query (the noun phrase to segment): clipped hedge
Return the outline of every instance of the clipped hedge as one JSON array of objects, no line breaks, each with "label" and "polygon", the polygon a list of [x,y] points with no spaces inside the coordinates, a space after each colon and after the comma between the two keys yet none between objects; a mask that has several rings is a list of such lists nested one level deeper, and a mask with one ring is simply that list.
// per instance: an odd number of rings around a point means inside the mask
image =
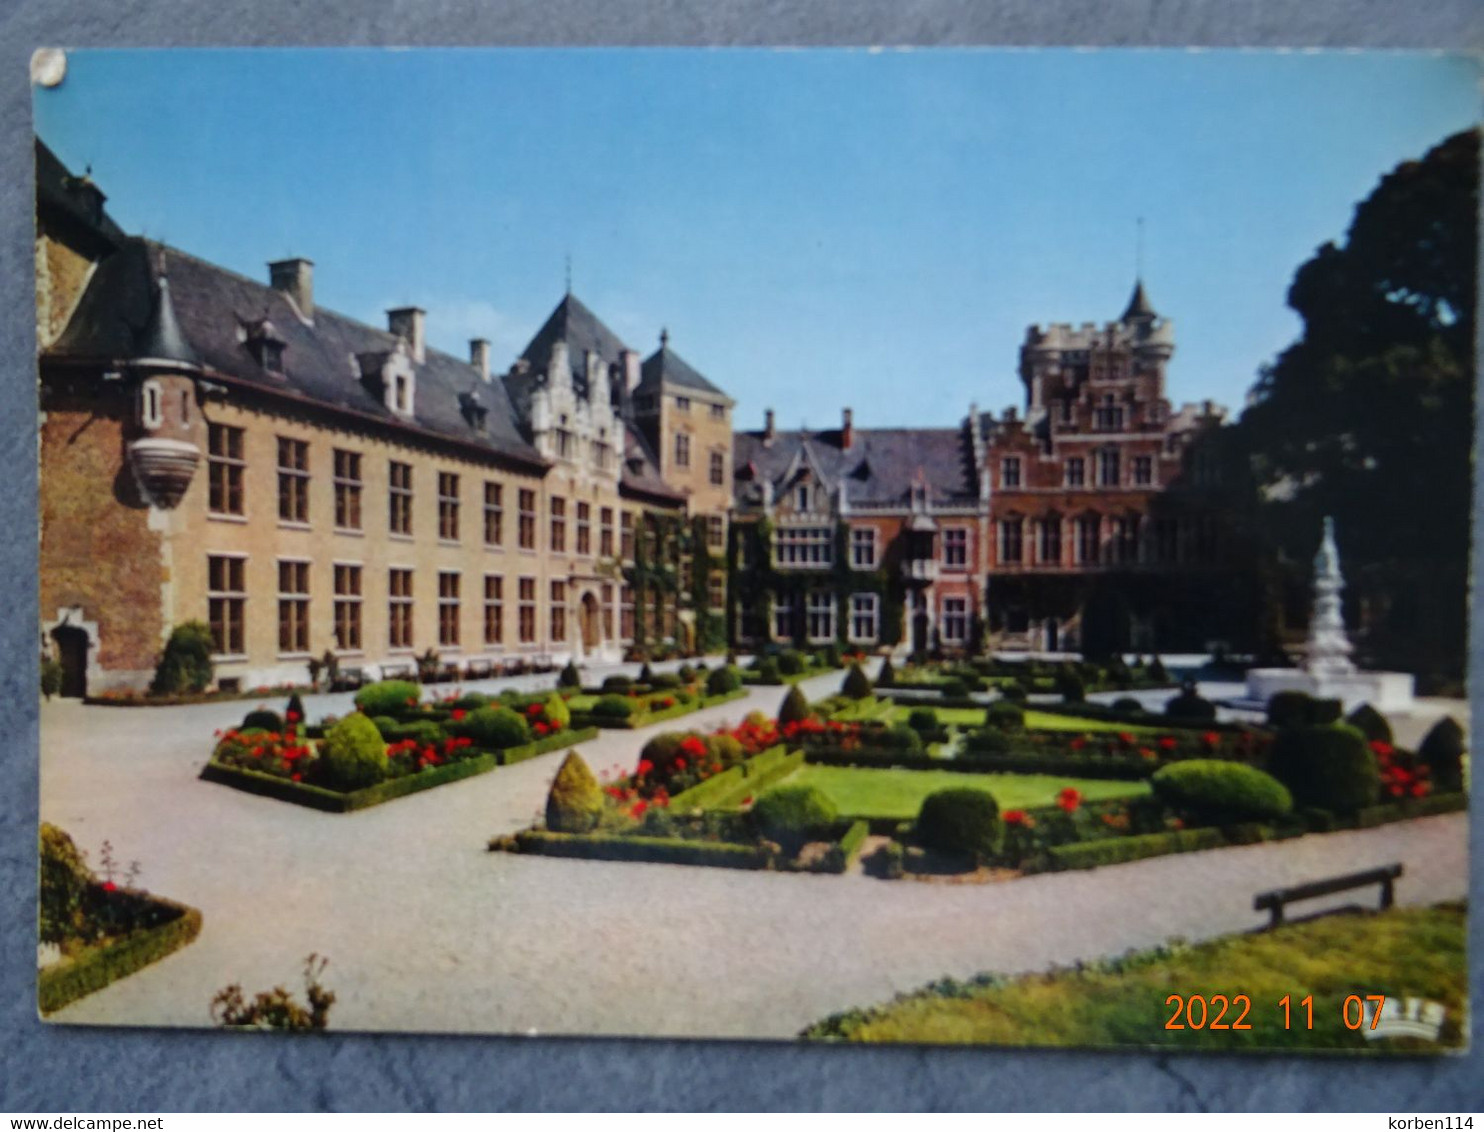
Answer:
[{"label": "clipped hedge", "polygon": [[787,747],[781,744],[761,752],[739,765],[712,776],[671,798],[671,809],[680,812],[696,809],[718,809],[730,806],[748,794],[756,795],[771,784],[787,776],[805,762],[804,751],[788,752]]},{"label": "clipped hedge", "polygon": [[1212,828],[1194,829],[1087,841],[1052,847],[1047,850],[1050,867],[1057,870],[1084,869],[1127,862],[1175,853],[1218,848],[1228,843],[1220,830]]},{"label": "clipped hedge", "polygon": [[74,1001],[165,957],[193,941],[201,931],[202,917],[198,909],[157,897],[150,897],[153,904],[178,911],[178,916],[163,924],[135,931],[109,943],[89,948],[62,965],[40,971],[37,977],[38,1007],[43,1014],[53,1012]]},{"label": "clipped hedge", "polygon": [[399,718],[421,699],[421,686],[413,682],[400,680],[384,680],[362,687],[354,697],[355,706],[367,716],[388,716]]},{"label": "clipped hedge", "polygon": [[994,851],[1000,838],[1000,822],[997,802],[988,791],[969,787],[954,787],[933,792],[923,800],[915,827],[917,837],[927,847],[958,856],[965,856],[977,861],[987,859]]},{"label": "clipped hedge", "polygon": [[[609,834],[569,834],[527,829],[514,835],[513,842],[518,852],[568,858],[673,864],[759,870],[767,868],[769,855],[758,846],[735,843]],[[491,849],[502,847],[497,843],[491,842]]]},{"label": "clipped hedge", "polygon": [[598,735],[596,727],[551,735],[522,746],[484,754],[382,781],[373,786],[351,792],[341,792],[260,772],[209,761],[199,776],[203,780],[229,786],[250,793],[331,813],[353,812],[448,783],[483,774],[500,766],[509,766],[563,747],[586,742]]},{"label": "clipped hedge", "polygon": [[950,759],[869,748],[849,749],[838,746],[819,745],[806,747],[805,759],[809,764],[926,770],[949,770],[973,773],[1027,773],[1126,781],[1133,781],[1148,778],[1158,769],[1158,762],[1139,758],[1100,757],[1090,758],[1056,757],[1023,754],[995,755],[963,755]]}]

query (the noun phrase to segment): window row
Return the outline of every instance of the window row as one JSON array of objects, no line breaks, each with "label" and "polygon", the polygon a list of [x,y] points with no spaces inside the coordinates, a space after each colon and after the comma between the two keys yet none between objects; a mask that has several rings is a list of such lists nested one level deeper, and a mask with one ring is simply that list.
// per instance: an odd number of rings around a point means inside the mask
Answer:
[{"label": "window row", "polygon": [[[507,578],[503,575],[484,574],[476,594],[465,593],[463,574],[454,570],[437,572],[436,639],[439,647],[461,647],[463,607],[466,600],[478,601],[482,620],[482,646],[498,646],[506,643]],[[217,656],[244,656],[248,597],[245,574],[246,558],[235,555],[208,555],[207,615]],[[316,644],[310,637],[311,564],[305,560],[277,560],[278,653],[282,655],[310,655]],[[332,640],[335,651],[352,653],[363,651],[364,566],[338,563],[332,566]],[[387,570],[387,649],[400,650],[414,648],[415,610],[413,569],[392,567]],[[521,576],[514,581],[515,641],[522,645],[538,643],[538,579]],[[598,609],[601,631],[603,639],[612,639],[614,596],[618,596],[621,640],[632,640],[634,628],[634,596],[629,586],[603,583]],[[548,644],[562,644],[568,640],[568,583],[563,579],[548,583]]]},{"label": "window row", "polygon": [[[1155,465],[1153,456],[1145,454],[1135,455],[1129,462],[1126,474],[1121,452],[1115,448],[1099,449],[1093,456],[1096,486],[1105,487],[1131,486],[1142,487],[1155,487]],[[1088,487],[1088,458],[1083,456],[1067,456],[1063,462],[1062,487]],[[1022,458],[1017,455],[1001,458],[1000,471],[1000,489],[1015,489],[1025,486],[1022,474]]]},{"label": "window row", "polygon": [[[1008,517],[997,521],[997,551],[1000,564],[1065,565],[1112,565],[1200,563],[1215,561],[1219,551],[1216,520],[1211,515],[1185,519],[1171,516],[1148,518],[1136,515],[1116,516],[1083,515],[1067,519],[1055,514],[1035,519]],[[1064,559],[1064,531],[1071,556],[1070,564]]]},{"label": "window row", "polygon": [[[245,516],[245,487],[244,429],[212,423],[208,438],[208,507],[213,515],[239,517]],[[277,514],[281,522],[304,526],[310,523],[309,442],[280,436],[277,440]],[[336,530],[363,531],[363,454],[338,448],[333,450],[332,477],[334,523]],[[605,557],[615,556],[615,507],[605,506],[595,509],[587,502],[576,503],[574,551],[581,556],[593,554],[596,527],[596,554]],[[390,534],[411,537],[413,533],[414,495],[412,464],[393,460],[388,463],[387,517]],[[462,478],[459,473],[439,471],[436,478],[437,535],[441,542],[456,543],[462,541]],[[506,497],[503,483],[484,481],[478,523],[484,546],[505,546]],[[519,549],[537,550],[538,503],[536,490],[521,488],[516,493],[516,544]],[[548,544],[552,552],[565,553],[568,546],[567,501],[561,497],[550,498]],[[632,514],[622,512],[622,557],[632,558]]]}]

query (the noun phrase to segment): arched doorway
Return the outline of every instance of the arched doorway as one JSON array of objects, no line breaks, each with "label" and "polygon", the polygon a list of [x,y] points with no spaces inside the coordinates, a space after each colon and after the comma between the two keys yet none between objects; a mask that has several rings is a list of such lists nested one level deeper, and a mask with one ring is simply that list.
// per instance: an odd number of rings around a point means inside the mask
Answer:
[{"label": "arched doorway", "polygon": [[592,593],[588,592],[583,595],[580,602],[580,627],[581,637],[585,652],[590,652],[596,649],[603,643],[601,610],[598,602]]},{"label": "arched doorway", "polygon": [[60,694],[64,697],[81,698],[86,695],[89,639],[86,631],[75,625],[63,624],[55,628],[51,634],[57,649],[57,657],[61,664],[63,676]]}]

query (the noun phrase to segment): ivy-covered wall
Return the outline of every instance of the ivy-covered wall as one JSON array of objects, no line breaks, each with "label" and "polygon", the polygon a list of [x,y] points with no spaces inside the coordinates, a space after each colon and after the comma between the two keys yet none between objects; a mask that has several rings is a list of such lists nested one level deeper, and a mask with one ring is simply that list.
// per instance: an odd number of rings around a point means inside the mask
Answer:
[{"label": "ivy-covered wall", "polygon": [[[836,639],[843,645],[849,642],[850,594],[873,593],[879,596],[878,642],[889,646],[900,643],[904,597],[899,573],[900,538],[881,548],[876,570],[853,570],[849,556],[849,523],[837,522],[832,566],[822,570],[780,570],[773,565],[772,548],[773,526],[767,519],[732,524],[727,557],[728,583],[725,633],[732,644],[737,644],[738,613],[743,610],[755,612],[763,638],[771,637],[774,602],[783,595],[791,598],[794,611],[792,641],[798,645],[807,645],[805,599],[809,592],[827,588],[836,597]],[[746,568],[739,570],[736,566],[739,549],[745,550]]]}]

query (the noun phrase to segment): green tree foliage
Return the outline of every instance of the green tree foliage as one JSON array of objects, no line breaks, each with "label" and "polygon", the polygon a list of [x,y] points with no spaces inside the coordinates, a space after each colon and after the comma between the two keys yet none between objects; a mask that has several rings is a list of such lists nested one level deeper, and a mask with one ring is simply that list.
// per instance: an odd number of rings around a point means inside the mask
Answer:
[{"label": "green tree foliage", "polygon": [[586,833],[596,827],[603,808],[603,797],[600,785],[585,761],[574,749],[569,752],[560,767],[550,789],[546,805],[546,827],[552,831],[570,833]]},{"label": "green tree foliage", "polygon": [[44,698],[49,701],[52,696],[60,692],[63,679],[63,668],[59,660],[49,655],[43,655],[40,660],[40,686]]},{"label": "green tree foliage", "polygon": [[162,653],[151,687],[151,692],[162,695],[204,691],[211,683],[214,673],[212,661],[213,640],[209,626],[198,620],[175,626]]},{"label": "green tree foliage", "polygon": [[1294,582],[1303,583],[1318,539],[1322,515],[1334,515],[1352,603],[1374,611],[1362,644],[1372,663],[1451,678],[1463,673],[1470,505],[1479,137],[1473,130],[1453,135],[1420,159],[1399,164],[1357,208],[1343,244],[1326,243],[1296,274],[1287,301],[1305,322],[1302,336],[1263,371],[1239,426],[1240,441],[1264,494],[1263,522]]},{"label": "green tree foliage", "polygon": [[82,855],[69,835],[58,827],[42,821],[39,832],[40,862],[39,907],[39,935],[42,942],[61,943],[75,933],[85,895],[94,878]]}]

